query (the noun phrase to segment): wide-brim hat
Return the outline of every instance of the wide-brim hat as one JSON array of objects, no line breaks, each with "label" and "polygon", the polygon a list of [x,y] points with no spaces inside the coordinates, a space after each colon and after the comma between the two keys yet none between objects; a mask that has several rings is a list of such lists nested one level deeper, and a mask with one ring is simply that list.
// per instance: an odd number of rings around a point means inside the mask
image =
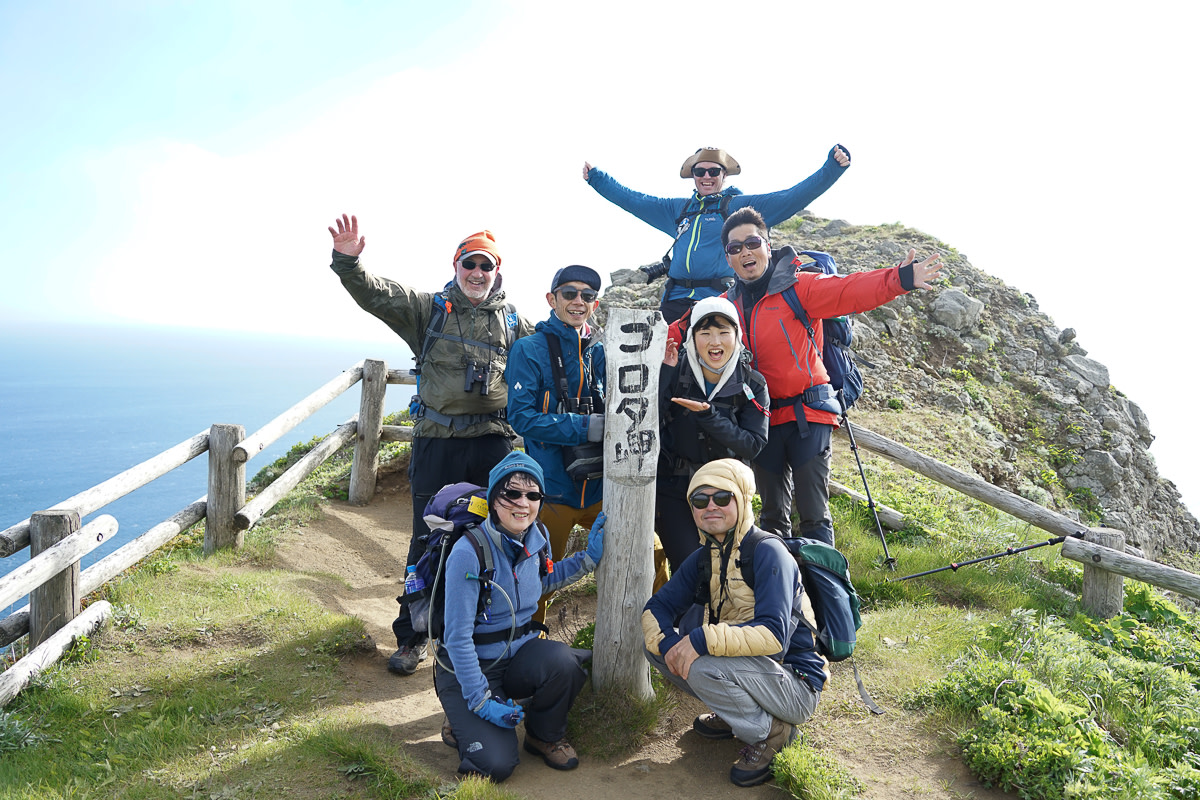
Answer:
[{"label": "wide-brim hat", "polygon": [[700,148],[683,162],[680,173],[680,177],[685,179],[693,177],[691,173],[692,168],[701,162],[712,162],[721,165],[724,169],[727,175],[731,176],[740,174],[740,164],[723,150],[716,148]]}]

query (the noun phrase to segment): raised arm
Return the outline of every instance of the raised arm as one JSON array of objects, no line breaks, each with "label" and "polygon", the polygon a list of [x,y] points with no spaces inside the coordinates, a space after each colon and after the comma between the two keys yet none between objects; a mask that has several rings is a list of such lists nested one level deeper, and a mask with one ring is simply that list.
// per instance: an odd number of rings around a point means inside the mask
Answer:
[{"label": "raised arm", "polygon": [[844,173],[851,163],[849,151],[839,144],[831,148],[821,168],[791,188],[773,193],[754,195],[745,195],[735,198],[732,205],[736,208],[752,206],[761,213],[768,226],[774,226],[790,218],[804,209],[831,187]]},{"label": "raised arm", "polygon": [[646,223],[672,237],[676,236],[676,219],[687,202],[687,198],[662,198],[634,191],[622,185],[602,170],[584,162],[584,180],[604,198]]}]

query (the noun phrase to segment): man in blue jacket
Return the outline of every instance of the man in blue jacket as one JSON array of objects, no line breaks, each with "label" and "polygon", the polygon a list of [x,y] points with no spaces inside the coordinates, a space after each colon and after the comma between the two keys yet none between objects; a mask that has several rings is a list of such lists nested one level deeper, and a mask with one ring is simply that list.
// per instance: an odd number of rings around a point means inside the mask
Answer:
[{"label": "man in blue jacket", "polygon": [[[801,583],[798,566],[780,539],[769,537],[756,545],[753,560],[753,589],[741,575],[740,543],[754,528],[751,500],[756,489],[752,469],[736,459],[720,459],[700,467],[689,484],[688,497],[703,546],[688,556],[663,589],[652,596],[645,607],[642,620],[646,658],[674,685],[704,702],[712,711],[696,718],[692,728],[705,739],[739,739],[745,744],[731,770],[729,779],[738,786],[754,786],[770,779],[772,758],[796,738],[796,727],[812,716],[827,678],[825,659],[816,651],[816,640],[801,615],[812,621],[811,609]],[[705,618],[684,623],[703,583],[708,599],[702,609]]]},{"label": "man in blue jacket", "polygon": [[[592,268],[573,264],[556,271],[546,298],[553,313],[535,326],[535,334],[515,341],[504,372],[508,388],[508,421],[524,439],[526,452],[539,464],[545,477],[546,498],[540,518],[547,530],[554,560],[563,559],[570,534],[576,524],[589,529],[601,511],[605,378],[606,362],[602,340],[588,322],[597,307],[601,278]],[[595,456],[594,470],[568,470],[568,465],[580,456]],[[543,598],[533,619],[543,623],[548,596]],[[554,362],[560,363],[563,382],[556,381]]]},{"label": "man in blue jacket", "polygon": [[[661,198],[634,191],[622,185],[605,172],[584,162],[583,177],[601,196],[655,228],[674,237],[673,252],[665,268],[668,279],[661,301],[661,310],[668,323],[679,319],[688,308],[700,299],[721,294],[731,285],[734,276],[725,259],[721,241],[722,224],[729,214],[742,207],[753,206],[761,213],[770,228],[794,216],[833,185],[850,164],[850,154],[840,145],[834,145],[820,169],[791,188],[768,194],[744,195],[735,187],[725,185],[726,177],[740,174],[740,164],[720,148],[700,148],[683,162],[679,177],[694,180],[695,191],[686,198]],[[651,280],[664,273],[652,269],[646,275]]]}]

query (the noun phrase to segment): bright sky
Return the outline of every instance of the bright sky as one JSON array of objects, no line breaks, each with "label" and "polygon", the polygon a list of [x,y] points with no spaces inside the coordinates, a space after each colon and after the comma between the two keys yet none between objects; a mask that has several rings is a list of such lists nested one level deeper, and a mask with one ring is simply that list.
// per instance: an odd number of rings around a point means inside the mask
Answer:
[{"label": "bright sky", "polygon": [[1198,213],[1196,9],[1186,3],[1046,2],[669,3],[455,2],[81,2],[0,2],[0,105],[7,112],[0,144],[0,235],[8,248],[0,307],[4,319],[65,319],[281,331],[390,342],[388,330],[356,309],[329,271],[329,225],[341,211],[358,215],[370,270],[429,291],[450,279],[452,248],[465,233],[489,227],[499,240],[508,293],[531,318],[546,314],[543,296],[553,269],[569,263],[588,263],[602,273],[655,261],[670,240],[602,200],[580,178],[585,158],[641,192],[682,197],[677,165],[698,146],[724,146],[744,165],[734,184],[748,193],[783,189],[815,170],[833,142],[845,143],[855,158],[850,173],[811,207],[815,213],[864,225],[901,221],[955,246],[980,268],[1037,297],[1040,307],[1110,369],[1113,383],[1149,413],[1160,470],[1200,503],[1200,473],[1190,463],[1197,446],[1193,312],[1200,286],[1187,244]]}]

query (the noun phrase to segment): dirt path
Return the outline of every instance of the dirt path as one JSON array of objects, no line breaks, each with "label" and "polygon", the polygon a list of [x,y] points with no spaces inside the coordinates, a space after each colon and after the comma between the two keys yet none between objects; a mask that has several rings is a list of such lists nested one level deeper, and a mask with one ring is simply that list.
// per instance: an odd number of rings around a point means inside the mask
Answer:
[{"label": "dirt path", "polygon": [[[374,656],[347,660],[344,669],[349,690],[368,716],[391,729],[412,756],[448,778],[456,774],[457,753],[440,742],[441,709],[432,687],[431,661],[424,662],[413,676],[399,677],[386,671],[386,659],[395,648],[391,630],[408,542],[411,514],[407,481],[400,474],[382,476],[376,498],[365,509],[331,501],[322,517],[279,546],[284,567],[311,575],[302,585],[329,609],[361,617],[378,646]],[[918,720],[891,704],[885,717],[866,716],[853,690],[853,677],[835,672],[817,715],[803,733],[831,753],[863,784],[867,800],[903,797],[955,800],[970,797],[991,800],[1013,796],[980,787],[944,744],[922,730]],[[659,732],[638,751],[620,762],[602,762],[581,754],[581,766],[569,775],[549,769],[528,755],[504,786],[534,800],[562,800],[564,788],[579,797],[679,796],[684,797],[780,797],[774,784],[742,790],[727,782],[728,769],[736,757],[735,743],[708,741],[689,731],[693,717],[704,709],[690,699],[661,721]],[[549,621],[555,639],[569,639],[577,627],[594,617],[594,598],[557,603]]]}]

